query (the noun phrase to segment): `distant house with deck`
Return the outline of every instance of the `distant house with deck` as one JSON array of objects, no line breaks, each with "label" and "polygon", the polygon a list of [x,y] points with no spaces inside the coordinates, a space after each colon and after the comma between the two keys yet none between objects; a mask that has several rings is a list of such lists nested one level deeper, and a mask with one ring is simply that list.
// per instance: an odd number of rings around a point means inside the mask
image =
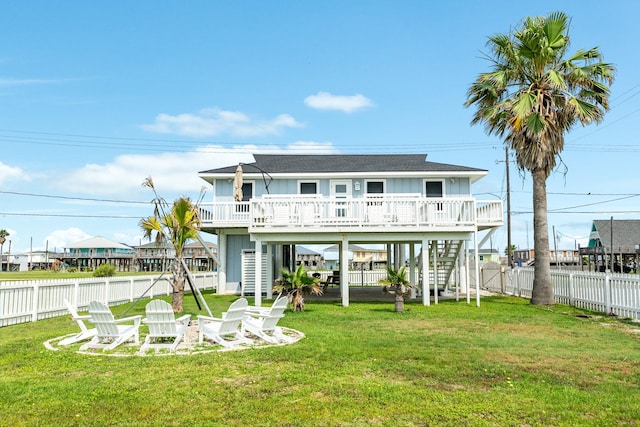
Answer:
[{"label": "distant house with deck", "polygon": [[130,271],[135,267],[136,250],[128,245],[112,241],[103,237],[97,236],[77,242],[66,247],[63,256],[63,261],[71,267],[81,270],[93,270],[99,266],[108,263],[115,266],[118,271]]},{"label": "distant house with deck", "polygon": [[[270,297],[272,285],[281,267],[291,267],[296,244],[339,245],[339,266],[347,265],[350,244],[394,245],[393,259],[387,260],[391,265],[398,265],[404,260],[411,260],[409,269],[420,273],[410,277],[432,278],[425,280],[420,279],[424,305],[430,304],[428,287],[444,287],[444,282],[452,280],[454,269],[465,269],[468,263],[462,262],[469,249],[477,249],[492,231],[503,224],[503,209],[501,200],[478,200],[472,196],[472,184],[487,174],[486,170],[427,161],[426,154],[334,155],[276,155],[254,154],[254,162],[198,172],[199,176],[211,186],[212,201],[200,203],[201,230],[218,236],[218,292],[223,293],[255,293],[256,304],[260,306],[263,295]],[[349,302],[348,271],[343,267],[340,271],[341,299],[345,307]],[[469,268],[478,268],[476,263]]]},{"label": "distant house with deck", "polygon": [[579,248],[579,254],[587,258],[589,266],[594,266],[596,270],[602,271],[610,270],[616,272],[624,272],[637,271],[638,259],[640,252],[640,220],[620,220],[608,219],[606,220],[594,220],[591,227],[588,246]]}]

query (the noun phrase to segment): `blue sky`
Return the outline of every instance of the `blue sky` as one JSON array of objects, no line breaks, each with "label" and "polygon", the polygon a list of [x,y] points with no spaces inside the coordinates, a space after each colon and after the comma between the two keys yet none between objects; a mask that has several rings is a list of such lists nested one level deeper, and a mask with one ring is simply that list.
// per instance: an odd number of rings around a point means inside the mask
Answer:
[{"label": "blue sky", "polygon": [[[477,198],[505,198],[505,155],[502,141],[469,124],[473,111],[463,106],[470,83],[490,66],[482,56],[488,35],[507,32],[526,17],[562,10],[572,17],[570,51],[597,46],[618,69],[611,97],[612,108],[601,125],[574,129],[567,137],[562,159],[566,167],[553,174],[548,181],[549,226],[555,232],[559,249],[586,243],[592,219],[636,219],[640,217],[638,168],[640,145],[636,139],[636,125],[640,116],[640,77],[637,57],[630,49],[640,38],[640,2],[622,1],[608,4],[592,1],[519,2],[511,1],[220,1],[0,2],[0,227],[10,231],[11,253],[39,249],[59,250],[87,237],[100,236],[127,244],[140,244],[139,219],[150,214],[152,194],[139,184],[150,175],[167,201],[184,194],[195,199],[204,183],[196,172],[246,161],[251,152],[358,153],[427,153],[430,161],[487,169],[490,173],[473,187]],[[512,243],[521,248],[533,245],[530,178],[511,165]],[[502,251],[506,245],[506,229],[499,230],[489,245]]]}]

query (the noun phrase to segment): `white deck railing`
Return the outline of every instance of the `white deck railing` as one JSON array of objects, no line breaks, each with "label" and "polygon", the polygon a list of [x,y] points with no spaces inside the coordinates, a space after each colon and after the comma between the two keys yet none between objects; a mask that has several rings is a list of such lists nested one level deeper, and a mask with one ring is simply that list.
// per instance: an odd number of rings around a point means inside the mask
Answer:
[{"label": "white deck railing", "polygon": [[248,202],[229,202],[201,203],[200,210],[203,226],[230,227],[246,227],[253,231],[312,229],[327,230],[333,228],[355,227],[376,229],[381,227],[418,228],[440,228],[466,226],[500,226],[503,222],[502,201],[478,201],[472,198],[426,198],[419,195],[384,195],[379,197],[341,198],[295,195],[271,195],[254,199]]}]

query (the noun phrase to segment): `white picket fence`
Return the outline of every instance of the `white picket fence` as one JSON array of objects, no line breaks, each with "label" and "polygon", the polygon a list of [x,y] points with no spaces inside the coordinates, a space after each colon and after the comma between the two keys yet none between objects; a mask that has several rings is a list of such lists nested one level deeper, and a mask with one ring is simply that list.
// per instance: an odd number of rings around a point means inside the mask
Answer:
[{"label": "white picket fence", "polygon": [[[64,303],[65,299],[71,302],[81,311],[85,311],[90,301],[97,300],[110,305],[115,305],[130,302],[141,297],[149,298],[172,294],[171,275],[139,276],[96,278],[66,279],[0,282],[0,327],[70,314]],[[215,289],[217,281],[217,273],[211,272],[204,273],[191,273],[199,290]],[[189,292],[188,284],[185,291]]]},{"label": "white picket fence", "polygon": [[[83,312],[91,300],[99,300],[114,305],[131,302],[143,295],[147,298],[171,294],[170,275],[163,275],[102,278],[67,279],[28,281],[0,282],[0,327],[69,314],[63,302],[66,298]],[[556,302],[584,309],[640,320],[640,275],[630,274],[589,272],[562,270],[552,270],[551,277]],[[528,298],[532,295],[534,267],[517,267],[512,270],[505,269],[502,280],[488,280],[481,284],[483,288],[493,292]],[[352,286],[375,285],[385,275],[383,270],[370,271],[349,271],[349,281]],[[198,290],[216,289],[217,273],[208,272],[193,274]],[[322,276],[329,275],[330,271],[322,271]]]},{"label": "white picket fence", "polygon": [[[562,304],[608,314],[612,313],[619,317],[640,320],[640,275],[632,274],[588,272],[565,270],[551,270],[551,276],[553,289],[556,302]],[[511,270],[506,268],[503,292],[507,294],[531,299],[532,294],[534,267],[518,267]],[[499,281],[492,281],[493,285],[487,283],[482,286],[489,290],[500,294]]]},{"label": "white picket fence", "polygon": [[[387,271],[383,269],[377,269],[373,270],[348,270],[348,282],[350,286],[380,286],[379,281],[387,276]],[[314,270],[309,272],[309,274],[314,273],[319,273],[322,281],[326,281],[329,276],[333,274],[333,270]]]}]

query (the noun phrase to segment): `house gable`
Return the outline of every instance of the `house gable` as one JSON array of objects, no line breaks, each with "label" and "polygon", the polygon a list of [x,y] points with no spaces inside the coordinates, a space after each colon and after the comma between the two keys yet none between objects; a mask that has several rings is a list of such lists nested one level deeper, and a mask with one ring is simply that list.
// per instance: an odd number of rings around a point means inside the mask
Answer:
[{"label": "house gable", "polygon": [[592,226],[591,233],[589,239],[588,247],[603,247],[611,249],[613,238],[613,249],[615,252],[630,253],[635,253],[635,246],[640,244],[640,220],[594,220]]}]

